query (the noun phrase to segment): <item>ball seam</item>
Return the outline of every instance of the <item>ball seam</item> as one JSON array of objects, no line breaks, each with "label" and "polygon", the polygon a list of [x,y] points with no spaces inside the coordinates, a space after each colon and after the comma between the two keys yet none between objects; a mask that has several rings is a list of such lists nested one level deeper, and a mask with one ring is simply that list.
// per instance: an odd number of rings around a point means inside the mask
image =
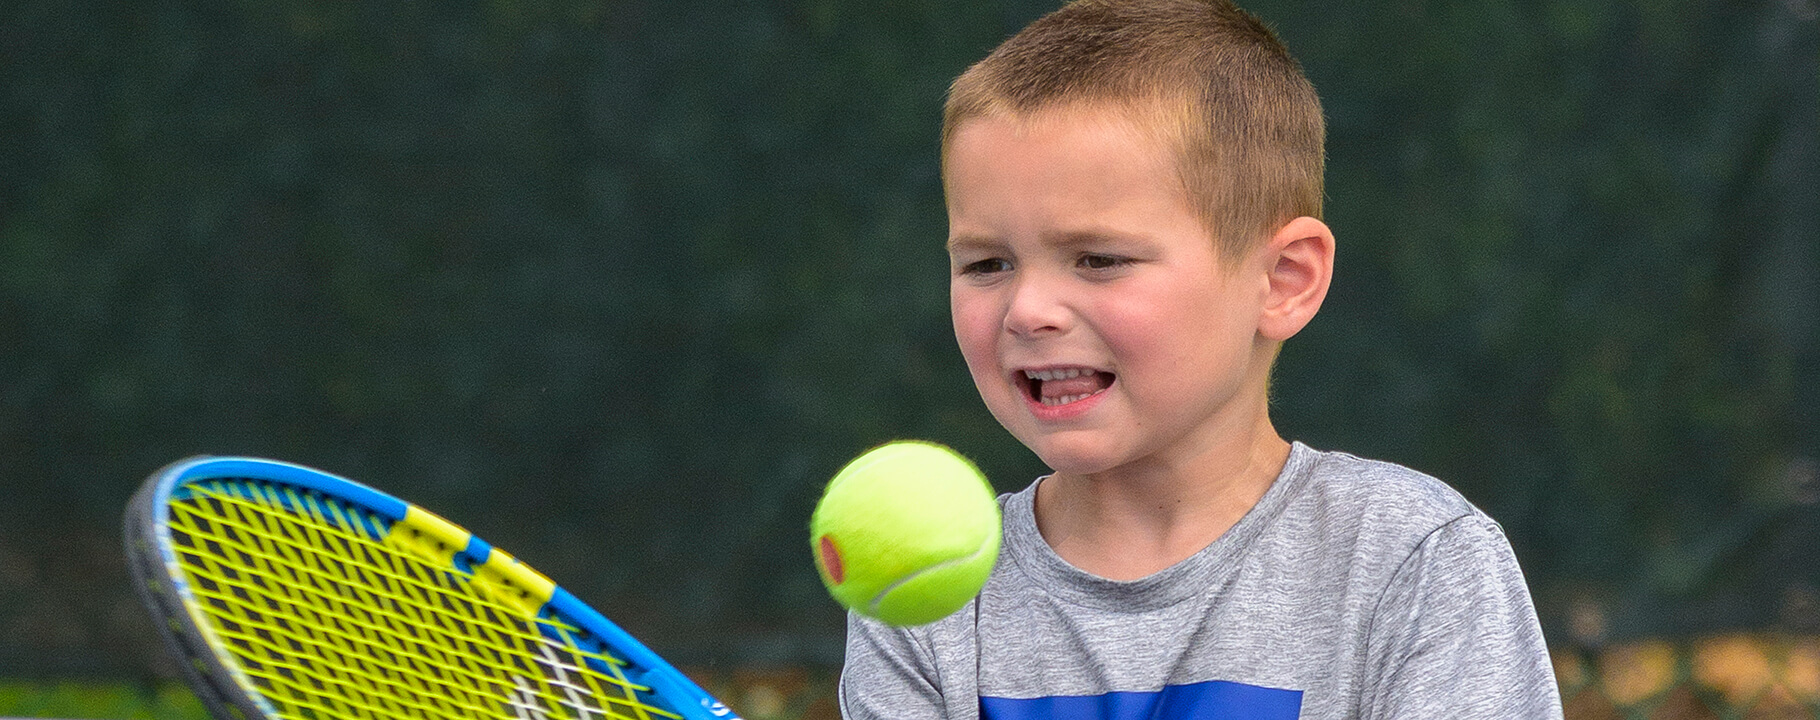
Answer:
[{"label": "ball seam", "polygon": [[967,563],[977,560],[990,547],[996,545],[990,536],[982,540],[980,546],[969,555],[953,558],[923,567],[898,579],[879,591],[867,604],[868,614],[875,616],[885,597],[896,589],[913,580],[927,573],[948,567]]}]

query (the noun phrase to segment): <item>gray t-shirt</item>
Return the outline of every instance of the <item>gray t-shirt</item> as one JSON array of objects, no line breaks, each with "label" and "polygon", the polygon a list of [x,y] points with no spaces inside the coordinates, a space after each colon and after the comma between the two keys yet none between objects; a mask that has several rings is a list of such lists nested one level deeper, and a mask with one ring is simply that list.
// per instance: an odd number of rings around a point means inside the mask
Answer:
[{"label": "gray t-shirt", "polygon": [[1278,479],[1253,508],[1223,536],[1186,560],[1141,580],[1113,581],[1076,569],[1058,556],[1039,535],[1032,510],[1035,486],[1001,498],[1005,535],[998,563],[980,596],[953,616],[929,625],[898,629],[850,615],[846,664],[840,682],[841,711],[849,720],[902,719],[1285,720],[1295,718],[1561,718],[1562,711],[1548,655],[1523,577],[1501,528],[1443,482],[1399,466],[1296,445]]}]

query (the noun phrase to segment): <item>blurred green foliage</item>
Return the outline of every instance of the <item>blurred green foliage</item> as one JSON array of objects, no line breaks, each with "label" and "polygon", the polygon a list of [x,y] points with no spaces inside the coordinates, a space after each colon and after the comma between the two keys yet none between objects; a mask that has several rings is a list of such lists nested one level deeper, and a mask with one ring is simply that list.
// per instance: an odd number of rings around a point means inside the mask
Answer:
[{"label": "blurred green foliage", "polygon": [[[815,581],[803,531],[818,486],[850,455],[891,437],[933,437],[977,457],[1002,490],[1019,488],[1042,470],[979,406],[948,330],[937,140],[941,95],[952,76],[1054,2],[931,0],[544,0],[316,2],[16,0],[0,10],[0,499],[0,674],[152,673],[160,656],[127,590],[115,525],[133,485],[158,466],[191,453],[258,453],[345,473],[435,508],[537,566],[685,662],[837,661],[841,617]],[[1525,563],[1550,630],[1563,640],[1721,625],[1820,623],[1814,464],[1820,453],[1820,14],[1811,0],[1296,4],[1245,3],[1277,27],[1320,89],[1330,118],[1329,220],[1340,236],[1339,275],[1322,316],[1285,351],[1276,382],[1278,426],[1293,438],[1411,465],[1450,481],[1503,522]]]},{"label": "blurred green foliage", "polygon": [[125,684],[94,682],[36,682],[0,681],[0,715],[21,718],[86,718],[118,720],[209,720],[210,716],[204,707],[186,687],[176,684],[137,687]]}]

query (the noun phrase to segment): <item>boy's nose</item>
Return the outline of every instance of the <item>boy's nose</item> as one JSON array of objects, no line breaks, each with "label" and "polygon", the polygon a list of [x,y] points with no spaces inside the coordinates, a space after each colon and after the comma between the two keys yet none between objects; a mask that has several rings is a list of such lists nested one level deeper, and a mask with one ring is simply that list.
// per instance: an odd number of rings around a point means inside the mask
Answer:
[{"label": "boy's nose", "polygon": [[1004,322],[1005,329],[1012,335],[1020,337],[1031,337],[1064,332],[1068,326],[1070,314],[1057,292],[1056,284],[1037,277],[1027,275],[1018,279],[1012,291]]}]

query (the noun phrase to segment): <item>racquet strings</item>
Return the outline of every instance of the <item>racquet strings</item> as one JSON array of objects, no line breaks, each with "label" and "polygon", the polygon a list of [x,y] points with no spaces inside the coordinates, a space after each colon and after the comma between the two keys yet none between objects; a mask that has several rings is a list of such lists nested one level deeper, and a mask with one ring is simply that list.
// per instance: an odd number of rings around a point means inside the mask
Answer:
[{"label": "racquet strings", "polygon": [[238,479],[190,483],[186,495],[169,500],[169,529],[176,556],[209,629],[265,702],[286,720],[327,720],[334,718],[606,718],[644,720],[679,717],[641,701],[637,693],[647,689],[626,679],[622,661],[607,654],[591,636],[545,611],[533,618],[504,601],[468,571],[452,562],[387,544],[391,520],[327,496],[285,485]]}]

